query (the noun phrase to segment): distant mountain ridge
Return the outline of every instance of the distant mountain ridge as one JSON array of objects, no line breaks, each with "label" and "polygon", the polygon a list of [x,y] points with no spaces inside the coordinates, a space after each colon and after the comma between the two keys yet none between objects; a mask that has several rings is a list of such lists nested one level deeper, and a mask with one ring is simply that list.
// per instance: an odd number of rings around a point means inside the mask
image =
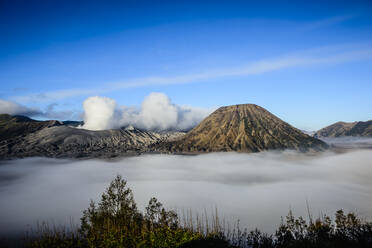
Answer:
[{"label": "distant mountain ridge", "polygon": [[39,121],[23,116],[11,116],[3,113],[0,117],[0,158],[8,158],[37,156],[58,157],[72,158],[89,157],[109,158],[113,157],[131,155],[136,155],[143,152],[148,152],[147,148],[151,143],[161,142],[166,139],[170,140],[184,134],[181,132],[165,132],[161,133],[144,131],[131,127],[112,130],[93,131],[75,127],[82,124],[82,122],[70,121],[63,122],[54,120],[48,121]]},{"label": "distant mountain ridge", "polygon": [[144,152],[148,152],[147,147],[153,143],[159,142],[165,139],[171,139],[183,134],[178,132],[168,133],[160,133],[144,131],[135,128],[129,129],[124,128],[99,131],[94,131],[67,126],[52,126],[30,134],[20,140],[12,146],[0,146],[0,156],[7,157],[22,157],[39,156],[75,158],[85,158],[92,157],[109,158],[121,156],[136,155]]},{"label": "distant mountain ridge", "polygon": [[30,118],[25,116],[21,116],[17,115],[13,116],[6,114],[0,114],[0,141],[8,139],[16,138],[18,136],[24,136],[30,133],[32,133],[47,127],[63,125],[63,123],[55,120],[41,121],[34,120]]},{"label": "distant mountain ridge", "polygon": [[314,137],[318,138],[327,137],[340,137],[349,136],[368,137],[372,137],[372,120],[369,120],[369,121],[362,122],[364,121],[350,122],[338,122],[326,127],[321,129],[314,134]]},{"label": "distant mountain ridge", "polygon": [[133,127],[99,131],[93,131],[75,127],[80,122],[40,121],[36,121],[26,117],[4,115],[0,115],[0,158],[6,159],[18,157],[43,156],[50,157],[83,158],[95,157],[108,158],[146,153],[196,153],[232,151],[241,152],[257,152],[267,150],[274,150],[293,149],[301,151],[321,151],[329,147],[324,142],[305,134],[272,114],[263,108],[253,104],[244,104],[224,107],[220,108],[207,117],[198,125],[186,134],[182,132],[157,132],[141,130]]},{"label": "distant mountain ridge", "polygon": [[232,151],[245,152],[256,152],[274,149],[293,149],[303,151],[308,151],[313,150],[318,151],[326,149],[328,146],[324,142],[305,134],[277,117],[265,109],[255,104],[243,104],[223,107],[218,109],[202,121],[202,122],[180,139],[164,145],[164,149],[174,152],[184,153]]}]

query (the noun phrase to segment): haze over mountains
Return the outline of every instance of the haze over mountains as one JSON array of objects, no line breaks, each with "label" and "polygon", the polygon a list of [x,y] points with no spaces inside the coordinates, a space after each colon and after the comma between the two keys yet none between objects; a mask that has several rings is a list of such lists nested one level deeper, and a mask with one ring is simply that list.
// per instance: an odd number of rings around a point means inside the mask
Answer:
[{"label": "haze over mountains", "polygon": [[0,143],[0,157],[5,158],[37,156],[58,157],[96,157],[107,158],[153,152],[184,153],[223,152],[227,151],[248,152],[257,152],[266,150],[291,149],[302,151],[321,151],[328,147],[324,142],[305,134],[281,120],[263,108],[253,104],[243,104],[219,108],[194,128],[186,134],[182,132],[170,131],[157,132],[138,129],[131,126],[114,129],[98,131],[93,131],[71,126],[77,126],[80,122],[40,121],[36,121],[26,117],[1,115],[0,132],[2,139]]}]

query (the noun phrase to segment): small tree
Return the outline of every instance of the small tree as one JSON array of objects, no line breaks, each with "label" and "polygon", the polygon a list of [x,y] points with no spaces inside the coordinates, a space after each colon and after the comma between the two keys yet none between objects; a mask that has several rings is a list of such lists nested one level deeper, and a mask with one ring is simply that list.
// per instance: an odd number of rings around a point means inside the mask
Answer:
[{"label": "small tree", "polygon": [[[127,187],[127,182],[118,174],[106,190],[101,196],[101,200],[96,206],[95,202],[91,201],[89,208],[83,212],[83,216],[81,219],[81,232],[87,239],[90,246],[95,246],[104,241],[116,241],[113,243],[122,242],[126,242],[125,247],[131,247],[131,244],[135,245],[136,241],[136,237],[139,237],[142,230],[143,218],[141,214],[138,210],[131,189]],[[120,243],[122,247],[124,245]]]},{"label": "small tree", "polygon": [[145,219],[147,220],[151,227],[152,229],[154,226],[154,224],[158,223],[160,219],[160,216],[162,208],[162,204],[154,197],[152,197],[149,202],[147,207],[146,208]]},{"label": "small tree", "polygon": [[175,229],[179,226],[177,213],[173,211],[168,211],[163,208],[163,205],[154,197],[152,197],[149,202],[147,208],[146,206],[146,211],[145,218],[148,222],[151,228],[163,226],[167,226],[167,227]]}]

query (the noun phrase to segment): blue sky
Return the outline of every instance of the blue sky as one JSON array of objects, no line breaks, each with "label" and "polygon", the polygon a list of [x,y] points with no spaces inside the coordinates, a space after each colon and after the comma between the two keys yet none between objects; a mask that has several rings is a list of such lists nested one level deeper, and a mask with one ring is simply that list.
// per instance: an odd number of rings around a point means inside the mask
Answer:
[{"label": "blue sky", "polygon": [[105,96],[116,100],[118,105],[139,106],[145,97],[152,92],[163,92],[176,104],[211,109],[221,106],[244,103],[254,103],[264,107],[284,120],[301,129],[314,130],[338,121],[372,120],[372,3],[368,1],[113,1],[1,1],[0,3],[0,99],[45,112],[53,110],[60,119],[78,118],[84,100],[91,96]]}]

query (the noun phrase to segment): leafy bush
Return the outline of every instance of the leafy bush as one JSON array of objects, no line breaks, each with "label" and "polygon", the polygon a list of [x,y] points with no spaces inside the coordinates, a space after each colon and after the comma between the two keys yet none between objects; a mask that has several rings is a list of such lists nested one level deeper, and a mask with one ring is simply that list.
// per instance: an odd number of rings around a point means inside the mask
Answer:
[{"label": "leafy bush", "polygon": [[251,233],[248,237],[251,246],[254,248],[275,247],[280,248],[313,247],[331,248],[356,247],[372,247],[372,223],[364,221],[359,218],[353,213],[344,214],[343,210],[338,210],[335,215],[334,222],[330,217],[325,215],[321,218],[317,218],[314,222],[311,218],[308,223],[301,217],[295,218],[290,210],[285,222],[282,222],[274,236],[268,236],[257,231]]}]

